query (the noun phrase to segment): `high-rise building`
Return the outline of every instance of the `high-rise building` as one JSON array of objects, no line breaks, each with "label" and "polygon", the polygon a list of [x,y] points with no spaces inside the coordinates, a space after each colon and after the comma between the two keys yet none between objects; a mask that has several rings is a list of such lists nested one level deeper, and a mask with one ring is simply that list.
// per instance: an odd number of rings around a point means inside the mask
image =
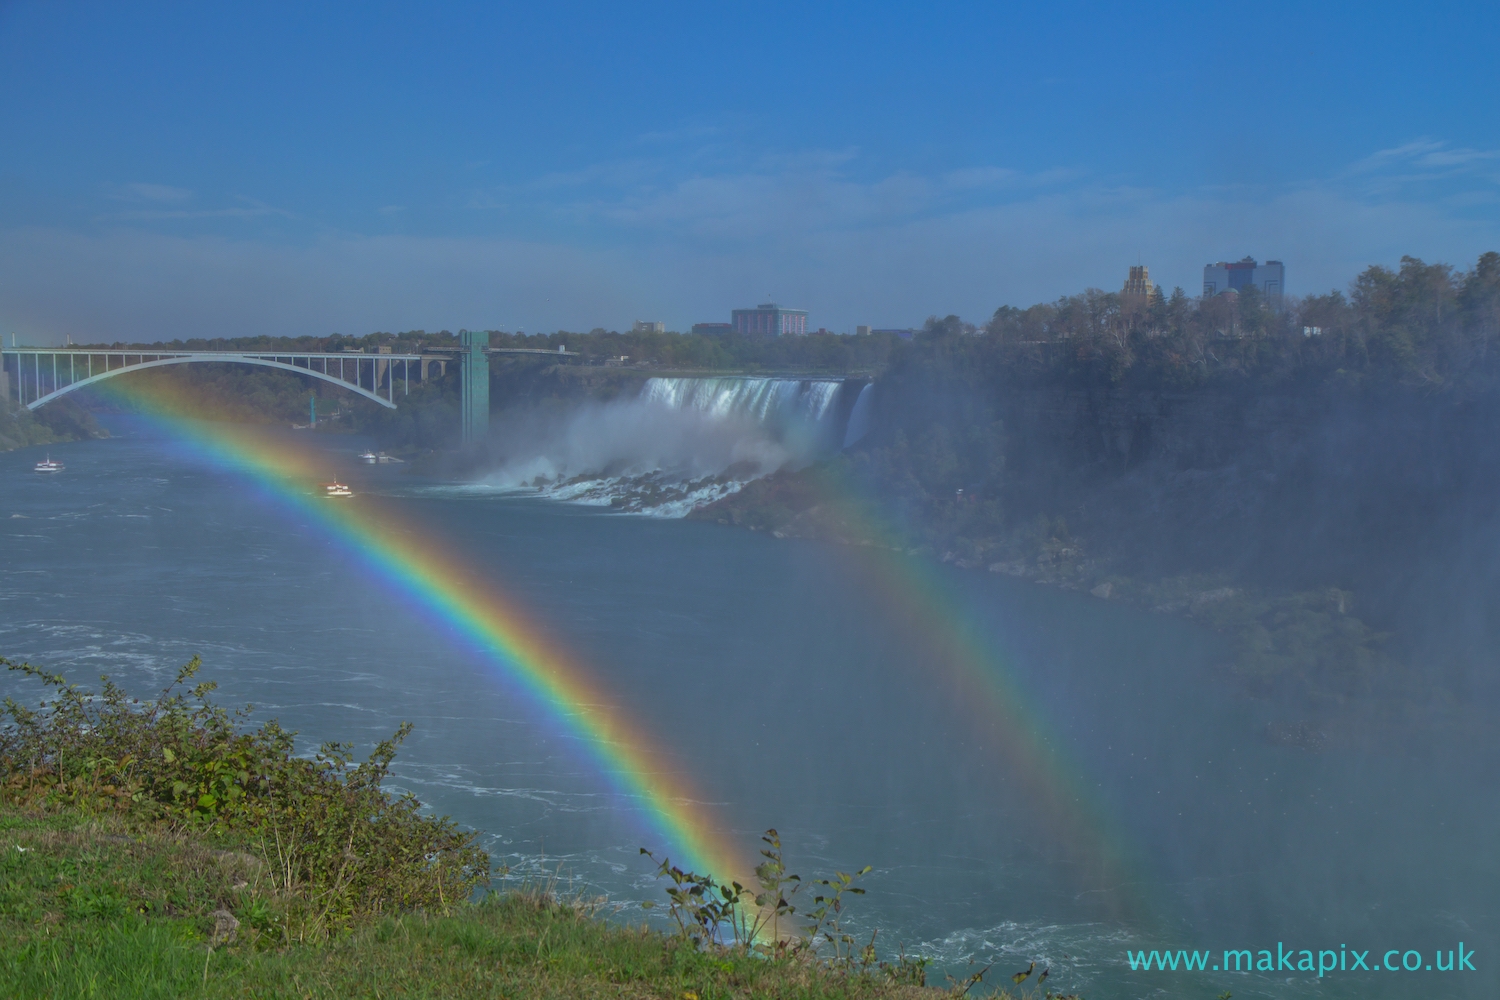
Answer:
[{"label": "high-rise building", "polygon": [[1124,302],[1140,305],[1145,305],[1149,303],[1155,293],[1154,287],[1149,277],[1149,271],[1147,265],[1130,266],[1128,277],[1122,290],[1121,297]]},{"label": "high-rise building", "polygon": [[1207,298],[1229,291],[1238,291],[1247,286],[1255,286],[1270,302],[1279,303],[1284,293],[1284,264],[1279,261],[1267,261],[1263,264],[1258,264],[1253,257],[1248,256],[1237,262],[1218,262],[1204,266],[1203,295]]},{"label": "high-rise building", "polygon": [[643,321],[637,320],[633,322],[632,333],[665,333],[665,323],[658,321]]},{"label": "high-rise building", "polygon": [[732,325],[735,331],[742,334],[755,334],[773,336],[807,334],[807,310],[784,308],[774,303],[764,303],[752,309],[732,309]]}]

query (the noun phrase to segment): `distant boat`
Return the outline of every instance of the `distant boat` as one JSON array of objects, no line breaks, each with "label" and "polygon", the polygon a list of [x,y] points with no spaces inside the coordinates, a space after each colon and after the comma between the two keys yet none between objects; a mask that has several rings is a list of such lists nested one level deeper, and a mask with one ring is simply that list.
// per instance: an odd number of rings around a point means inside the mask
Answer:
[{"label": "distant boat", "polygon": [[335,481],[324,485],[325,493],[324,495],[329,498],[345,498],[354,496],[353,491],[348,487]]},{"label": "distant boat", "polygon": [[34,471],[40,473],[54,473],[63,471],[65,467],[63,463],[51,459],[49,454],[43,461],[39,462],[34,465]]},{"label": "distant boat", "polygon": [[367,451],[359,456],[360,460],[368,464],[374,464],[379,460],[379,456],[372,451]]}]

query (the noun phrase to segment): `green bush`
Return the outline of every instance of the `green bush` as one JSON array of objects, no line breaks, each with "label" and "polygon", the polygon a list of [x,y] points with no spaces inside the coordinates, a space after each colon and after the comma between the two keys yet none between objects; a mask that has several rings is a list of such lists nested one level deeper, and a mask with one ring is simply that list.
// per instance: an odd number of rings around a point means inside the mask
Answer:
[{"label": "green bush", "polygon": [[[8,698],[0,715],[0,795],[13,804],[66,806],[86,811],[124,813],[139,819],[197,828],[252,847],[270,863],[277,892],[302,904],[299,935],[323,935],[357,916],[417,908],[440,908],[467,898],[490,879],[489,857],[474,845],[474,833],[461,831],[448,818],[423,815],[415,796],[390,797],[381,787],[398,747],[412,728],[406,723],[363,762],[355,764],[348,745],[327,743],[312,760],[294,756],[294,736],[272,720],[252,729],[244,723],[250,708],[232,714],[209,700],[212,682],[185,688],[201,666],[196,656],[157,698],[142,704],[105,677],[101,694],[86,691],[45,670],[1,659],[7,668],[38,679],[54,694],[33,711]],[[79,898],[79,907],[104,907],[108,901]]]}]

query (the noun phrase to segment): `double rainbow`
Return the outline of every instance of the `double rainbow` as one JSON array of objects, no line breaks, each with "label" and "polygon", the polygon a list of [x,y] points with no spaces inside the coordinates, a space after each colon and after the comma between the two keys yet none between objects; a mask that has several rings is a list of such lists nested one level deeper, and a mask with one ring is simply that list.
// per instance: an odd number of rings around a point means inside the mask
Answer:
[{"label": "double rainbow", "polygon": [[[202,422],[203,401],[160,379],[145,393],[123,380],[105,389],[121,395],[207,459],[247,474],[280,502],[314,521],[385,583],[467,640],[490,668],[519,684],[558,725],[576,736],[614,789],[635,803],[644,827],[667,844],[680,867],[746,882],[752,868],[719,830],[714,818],[654,738],[618,708],[615,697],[557,643],[549,639],[494,579],[478,571],[445,541],[373,496],[336,504],[316,495],[325,460],[249,426]],[[824,504],[843,507],[852,536],[877,544],[844,549],[863,589],[920,649],[923,680],[936,679],[952,688],[972,725],[986,733],[997,761],[1017,783],[1010,786],[1044,824],[1053,845],[1073,862],[1089,892],[1102,893],[1113,916],[1128,919],[1147,915],[1135,892],[1123,840],[1037,714],[989,639],[959,614],[938,569],[900,552],[901,533],[849,478],[831,471],[817,489]]]}]

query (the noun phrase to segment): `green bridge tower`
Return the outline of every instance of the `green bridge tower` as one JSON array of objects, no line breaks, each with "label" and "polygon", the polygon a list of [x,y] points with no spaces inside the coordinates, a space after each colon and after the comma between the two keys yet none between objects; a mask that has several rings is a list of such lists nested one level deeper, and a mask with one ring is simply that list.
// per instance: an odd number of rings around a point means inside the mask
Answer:
[{"label": "green bridge tower", "polygon": [[463,444],[473,444],[489,436],[489,356],[484,352],[489,346],[489,332],[482,330],[459,330],[459,398],[460,420],[463,425]]},{"label": "green bridge tower", "polygon": [[489,332],[460,330],[460,352],[461,414],[462,442],[467,445],[487,439],[489,423],[489,363],[486,351],[489,340]]}]

